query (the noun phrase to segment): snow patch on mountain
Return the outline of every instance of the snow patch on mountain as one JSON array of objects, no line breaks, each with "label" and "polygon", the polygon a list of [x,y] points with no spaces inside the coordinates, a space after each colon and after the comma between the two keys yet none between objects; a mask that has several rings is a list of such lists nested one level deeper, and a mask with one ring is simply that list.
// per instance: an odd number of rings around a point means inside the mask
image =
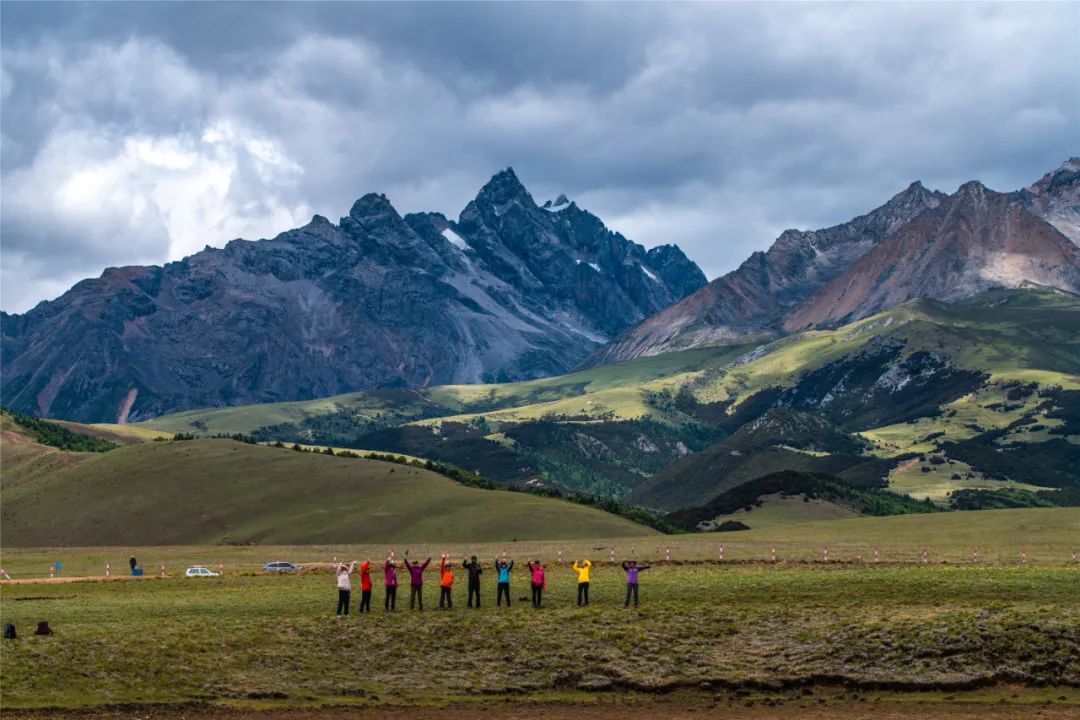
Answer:
[{"label": "snow patch on mountain", "polygon": [[468,247],[468,243],[459,235],[455,231],[448,227],[440,233],[453,245],[463,250]]}]

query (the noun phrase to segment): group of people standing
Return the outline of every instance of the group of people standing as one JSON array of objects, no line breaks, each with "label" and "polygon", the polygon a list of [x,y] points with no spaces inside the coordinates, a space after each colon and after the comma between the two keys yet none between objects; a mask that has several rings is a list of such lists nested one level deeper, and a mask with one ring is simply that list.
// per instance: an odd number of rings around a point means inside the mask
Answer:
[{"label": "group of people standing", "polygon": [[[424,574],[431,562],[430,556],[423,563],[410,561],[407,551],[403,559],[404,568],[409,572],[410,592],[410,609],[423,610],[423,596]],[[338,600],[337,616],[349,616],[351,600],[351,576],[357,569],[357,560],[347,566],[342,562],[337,569]],[[484,569],[474,554],[470,559],[462,563],[462,568],[467,572],[468,592],[467,603],[469,608],[481,606],[480,579]],[[454,571],[447,555],[442,555],[439,566],[439,609],[453,609],[452,589],[454,580]],[[526,564],[529,573],[532,608],[542,608],[543,593],[546,588],[546,567],[538,560],[529,560]],[[387,612],[396,610],[398,579],[398,569],[392,555],[383,563],[385,594],[384,607]],[[497,606],[502,606],[503,600],[510,606],[510,574],[515,562],[504,558],[493,561],[497,584]],[[650,565],[639,565],[633,560],[626,560],[620,565],[626,574],[626,596],[624,607],[629,607],[632,598],[634,606],[638,606],[639,572],[650,569]],[[571,568],[577,575],[577,605],[589,606],[590,571],[594,564],[587,559],[573,562]],[[360,613],[370,612],[372,587],[372,562],[368,560],[359,565],[361,588]]]}]

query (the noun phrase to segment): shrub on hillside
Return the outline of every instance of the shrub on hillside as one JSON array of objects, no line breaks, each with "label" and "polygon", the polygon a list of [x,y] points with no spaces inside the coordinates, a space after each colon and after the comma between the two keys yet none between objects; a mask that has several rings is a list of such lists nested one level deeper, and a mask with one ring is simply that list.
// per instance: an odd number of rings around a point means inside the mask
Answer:
[{"label": "shrub on hillside", "polygon": [[75,452],[107,452],[120,446],[105,439],[75,432],[57,423],[20,414],[9,409],[3,407],[0,411],[36,442],[63,450]]}]

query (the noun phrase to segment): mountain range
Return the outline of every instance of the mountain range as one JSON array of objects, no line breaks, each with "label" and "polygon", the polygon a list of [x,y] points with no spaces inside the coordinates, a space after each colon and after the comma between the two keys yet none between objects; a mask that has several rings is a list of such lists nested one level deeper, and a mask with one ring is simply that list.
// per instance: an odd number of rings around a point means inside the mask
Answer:
[{"label": "mountain range", "polygon": [[1080,293],[1080,159],[1073,158],[1025,190],[1000,194],[975,181],[965,183],[952,195],[927,190],[917,181],[875,210],[841,225],[814,231],[786,230],[767,251],[754,253],[740,267],[633,328],[597,353],[591,361],[597,364],[695,347],[768,339],[801,329],[836,326],[918,298],[949,300],[969,297],[993,287],[1020,287],[1026,282]]},{"label": "mountain range", "polygon": [[305,226],[261,241],[234,240],[221,249],[211,248],[164,266],[109,268],[99,278],[82,281],[55,301],[42,303],[23,315],[2,315],[3,395],[7,405],[30,414],[90,421],[134,421],[189,408],[302,399],[367,388],[518,380],[558,374],[576,365],[607,340],[706,284],[704,273],[674,245],[646,249],[609,230],[598,218],[562,197],[539,207],[510,168],[495,175],[453,222],[438,213],[400,215],[383,194],[363,195],[337,225],[318,215]]},{"label": "mountain range", "polygon": [[[882,206],[847,223],[815,231],[787,230],[764,252],[753,253],[737,270],[711,282],[672,244],[647,250],[605,227],[600,219],[563,197],[538,206],[510,168],[495,175],[453,222],[437,212],[400,216],[384,195],[365,194],[336,225],[317,215],[308,225],[264,241],[237,240],[164,266],[113,268],[22,315],[2,315],[2,391],[7,405],[31,414],[85,421],[132,421],[187,409],[306,399],[372,388],[420,388],[448,384],[517,381],[556,375],[569,369],[699,347],[760,343],[803,330],[836,327],[921,298],[956,301],[999,287],[1037,286],[1080,293],[1080,160],[1072,159],[1025,190],[1001,194],[972,181],[950,196],[913,183]],[[438,414],[421,408],[415,417]]]}]

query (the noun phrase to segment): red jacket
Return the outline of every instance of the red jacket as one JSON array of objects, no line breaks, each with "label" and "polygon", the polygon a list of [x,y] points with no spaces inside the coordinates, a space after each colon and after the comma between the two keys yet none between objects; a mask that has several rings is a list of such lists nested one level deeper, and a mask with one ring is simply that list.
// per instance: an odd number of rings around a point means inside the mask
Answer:
[{"label": "red jacket", "polygon": [[372,583],[370,573],[370,561],[366,561],[360,566],[361,582],[361,591],[370,591],[372,588]]}]

